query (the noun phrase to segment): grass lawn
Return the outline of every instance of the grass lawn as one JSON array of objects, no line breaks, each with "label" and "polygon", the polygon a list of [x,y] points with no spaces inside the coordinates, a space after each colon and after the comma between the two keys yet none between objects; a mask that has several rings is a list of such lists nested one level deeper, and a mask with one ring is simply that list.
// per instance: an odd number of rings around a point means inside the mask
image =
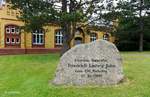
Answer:
[{"label": "grass lawn", "polygon": [[128,79],[127,81],[121,84],[115,86],[103,87],[70,87],[55,86],[51,84],[49,84],[49,80],[52,80],[54,76],[57,64],[59,60],[59,56],[58,54],[36,55],[27,55],[5,56],[0,56],[0,97],[150,97],[150,52],[145,52],[141,53],[135,52],[123,52],[122,54],[124,61],[124,71],[125,75]]}]

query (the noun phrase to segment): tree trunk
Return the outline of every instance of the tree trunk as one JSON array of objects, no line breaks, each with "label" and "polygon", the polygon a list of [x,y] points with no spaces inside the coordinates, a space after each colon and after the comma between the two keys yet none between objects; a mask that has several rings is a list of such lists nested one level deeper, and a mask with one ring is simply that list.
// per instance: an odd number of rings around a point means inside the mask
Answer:
[{"label": "tree trunk", "polygon": [[64,36],[63,41],[63,46],[61,52],[61,56],[67,51],[71,48],[70,45],[71,39],[70,38],[71,34],[70,36],[71,32],[70,34],[71,30],[71,25],[72,24],[68,23],[62,28],[64,29],[63,34],[63,38]]},{"label": "tree trunk", "polygon": [[142,52],[143,50],[143,34],[144,26],[142,14],[143,9],[142,8],[144,2],[142,1],[144,0],[140,0],[140,14],[139,12],[140,20],[140,26],[139,24],[140,28],[139,39],[139,51]]},{"label": "tree trunk", "polygon": [[143,50],[143,33],[141,31],[140,35],[139,46],[139,51],[142,52]]},{"label": "tree trunk", "polygon": [[69,50],[70,48],[69,44],[66,42],[64,42],[63,45],[63,47],[62,47],[60,56],[62,56],[65,52]]},{"label": "tree trunk", "polygon": [[[61,25],[61,27],[63,31],[63,44],[61,52],[60,56],[61,54],[61,56],[70,48],[67,41],[68,39],[68,32],[69,34],[68,29],[68,25],[66,21],[62,20]],[[62,15],[65,13],[67,13],[67,0],[63,0],[61,1],[62,3]]]},{"label": "tree trunk", "polygon": [[[70,21],[63,21],[62,24],[62,26],[61,26],[63,30],[63,34],[64,38],[63,45],[61,52],[61,56],[72,47],[70,45],[72,38],[73,40],[75,30],[76,28],[76,23],[74,23]],[[62,13],[67,13],[67,0],[62,0]],[[70,13],[75,10],[73,9],[74,7],[74,2],[71,0],[69,8],[69,13]]]}]

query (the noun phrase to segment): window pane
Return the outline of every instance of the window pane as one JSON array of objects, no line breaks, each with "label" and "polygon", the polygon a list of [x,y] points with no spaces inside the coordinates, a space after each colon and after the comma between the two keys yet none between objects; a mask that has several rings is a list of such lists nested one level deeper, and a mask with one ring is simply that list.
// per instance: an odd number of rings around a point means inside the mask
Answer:
[{"label": "window pane", "polygon": [[33,43],[36,43],[36,35],[33,35]]},{"label": "window pane", "polygon": [[11,28],[11,33],[15,33],[15,28]]},{"label": "window pane", "polygon": [[19,38],[16,38],[16,43],[20,43],[20,42]]},{"label": "window pane", "polygon": [[37,35],[37,40],[36,38],[38,44],[39,42],[39,35]]},{"label": "window pane", "polygon": [[20,33],[20,29],[18,28],[15,29],[16,34],[19,34]]},{"label": "window pane", "polygon": [[57,33],[56,31],[55,37],[55,41],[56,45],[62,45],[63,41],[63,35],[61,30],[60,29]]},{"label": "window pane", "polygon": [[64,42],[64,38],[62,36],[62,44]]},{"label": "window pane", "polygon": [[90,38],[91,42],[96,41],[97,37],[97,34],[95,33],[91,33]]},{"label": "window pane", "polygon": [[15,43],[15,39],[13,37],[11,42],[14,43]]},{"label": "window pane", "polygon": [[7,38],[6,41],[7,44],[11,43],[10,42],[10,38]]},{"label": "window pane", "polygon": [[10,28],[8,26],[6,29],[6,33],[10,33]]},{"label": "window pane", "polygon": [[40,35],[40,43],[42,44],[44,40],[44,38],[43,40],[44,35]]}]

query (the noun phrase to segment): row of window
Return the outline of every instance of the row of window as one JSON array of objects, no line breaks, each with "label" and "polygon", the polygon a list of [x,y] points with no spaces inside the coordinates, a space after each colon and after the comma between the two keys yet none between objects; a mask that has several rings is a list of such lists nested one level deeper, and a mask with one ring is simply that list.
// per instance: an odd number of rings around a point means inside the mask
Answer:
[{"label": "row of window", "polygon": [[13,45],[18,44],[20,44],[20,39],[18,38],[6,38],[6,44],[12,45],[13,43]]},{"label": "row of window", "polygon": [[19,27],[13,26],[7,26],[6,29],[6,34],[11,34],[9,33],[14,34],[19,34],[20,32],[20,31]]},{"label": "row of window", "polygon": [[[11,45],[14,44],[12,45],[18,44],[16,45],[20,44],[20,40],[21,38],[19,33],[20,33],[19,27],[10,25],[8,27],[7,25],[5,29],[6,31],[6,39],[5,41],[7,45]],[[39,30],[35,30],[32,35],[32,41],[33,45],[44,45],[45,37],[44,31],[41,29]],[[61,30],[57,30],[55,34],[55,45],[63,45],[63,41],[64,39],[63,34]],[[90,36],[90,40],[91,42],[97,40],[97,34],[95,33],[91,33]],[[103,37],[104,40],[108,40],[109,36],[108,35],[104,35],[104,39]],[[80,43],[82,43],[82,40],[80,40]],[[79,40],[74,40],[77,41]]]}]

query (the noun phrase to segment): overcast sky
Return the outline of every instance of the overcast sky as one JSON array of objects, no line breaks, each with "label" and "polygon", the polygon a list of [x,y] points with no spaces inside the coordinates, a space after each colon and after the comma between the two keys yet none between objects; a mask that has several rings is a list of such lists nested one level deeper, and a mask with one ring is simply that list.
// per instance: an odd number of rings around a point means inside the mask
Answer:
[{"label": "overcast sky", "polygon": [[0,0],[0,8],[4,3],[5,5],[5,0]]}]

